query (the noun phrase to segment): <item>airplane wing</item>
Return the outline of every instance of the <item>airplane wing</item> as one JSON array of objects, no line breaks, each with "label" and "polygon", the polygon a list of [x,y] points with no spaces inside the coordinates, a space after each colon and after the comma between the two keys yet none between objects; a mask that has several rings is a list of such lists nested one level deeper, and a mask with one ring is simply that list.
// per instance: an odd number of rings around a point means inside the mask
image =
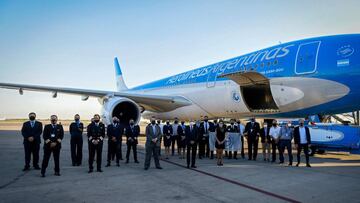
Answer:
[{"label": "airplane wing", "polygon": [[99,98],[120,97],[125,97],[132,100],[138,104],[138,105],[143,107],[147,110],[158,112],[166,112],[181,107],[193,104],[188,100],[181,96],[169,96],[161,95],[143,94],[127,92],[122,92],[108,91],[98,90],[80,89],[74,88],[56,87],[46,86],[32,85],[20,84],[4,83],[0,83],[0,88],[10,89],[14,89],[18,90],[21,95],[24,90],[34,91],[51,92],[53,93],[53,97],[56,97],[57,93],[62,93],[76,95],[80,95],[86,98],[90,96]]}]

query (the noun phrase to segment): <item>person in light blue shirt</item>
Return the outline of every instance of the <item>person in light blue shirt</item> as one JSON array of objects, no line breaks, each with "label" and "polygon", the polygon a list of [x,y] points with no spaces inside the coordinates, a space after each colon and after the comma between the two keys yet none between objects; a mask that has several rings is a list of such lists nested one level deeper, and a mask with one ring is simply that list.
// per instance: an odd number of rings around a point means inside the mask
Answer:
[{"label": "person in light blue shirt", "polygon": [[281,127],[279,135],[279,150],[280,164],[283,164],[284,162],[284,152],[286,147],[288,153],[289,159],[289,166],[292,166],[293,158],[292,151],[292,147],[291,142],[293,138],[293,130],[291,127],[291,122],[290,120],[287,124]]}]

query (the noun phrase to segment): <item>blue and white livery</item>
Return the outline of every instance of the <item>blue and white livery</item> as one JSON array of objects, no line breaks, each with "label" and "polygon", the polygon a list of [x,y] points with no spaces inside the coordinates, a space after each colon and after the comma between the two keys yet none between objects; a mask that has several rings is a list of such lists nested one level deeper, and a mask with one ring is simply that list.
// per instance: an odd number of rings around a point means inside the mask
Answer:
[{"label": "blue and white livery", "polygon": [[272,118],[279,118],[302,117],[317,114],[333,114],[360,110],[360,34],[347,34],[306,39],[282,44],[261,50],[182,73],[143,85],[129,89],[125,84],[119,64],[115,57],[115,63],[117,91],[103,91],[69,88],[50,87],[31,85],[0,83],[1,88],[18,89],[21,94],[25,90],[46,91],[53,92],[53,96],[57,96],[57,92],[81,95],[84,101],[90,96],[97,97],[103,106],[102,117],[109,124],[112,116],[119,116],[122,122],[127,122],[131,118],[139,121],[141,114],[145,119],[154,116],[160,119],[172,119],[176,117],[187,120],[196,119],[206,115],[210,118],[239,118],[252,116]]}]

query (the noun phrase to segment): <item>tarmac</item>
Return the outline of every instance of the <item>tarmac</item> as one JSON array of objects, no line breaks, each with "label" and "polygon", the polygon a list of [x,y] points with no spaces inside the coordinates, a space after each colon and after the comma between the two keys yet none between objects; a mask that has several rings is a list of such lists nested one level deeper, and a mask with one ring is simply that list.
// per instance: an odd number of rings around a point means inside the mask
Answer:
[{"label": "tarmac", "polygon": [[[360,156],[341,153],[330,153],[309,158],[313,168],[306,168],[303,162],[300,167],[275,164],[264,162],[260,152],[257,161],[250,161],[246,159],[232,160],[224,159],[224,166],[216,166],[216,160],[204,159],[196,161],[197,169],[187,169],[185,160],[179,158],[175,155],[168,160],[162,159],[160,163],[164,170],[155,169],[153,160],[149,170],[144,170],[144,145],[139,143],[138,152],[140,164],[135,164],[131,155],[129,164],[125,164],[125,160],[120,162],[120,167],[116,167],[115,164],[108,168],[104,167],[106,163],[107,144],[105,140],[103,155],[103,173],[96,172],[88,174],[88,157],[87,142],[84,142],[83,153],[83,165],[76,167],[71,166],[70,149],[70,134],[66,132],[60,156],[61,176],[53,176],[53,162],[51,158],[45,179],[40,177],[40,171],[32,169],[27,172],[21,172],[24,165],[24,154],[21,133],[17,130],[0,130],[0,159],[1,163],[0,172],[0,202],[207,202],[326,202],[360,202]],[[125,159],[126,146],[123,144],[123,155]],[[43,151],[41,147],[40,158],[41,162]],[[296,161],[296,154],[293,155]]]}]

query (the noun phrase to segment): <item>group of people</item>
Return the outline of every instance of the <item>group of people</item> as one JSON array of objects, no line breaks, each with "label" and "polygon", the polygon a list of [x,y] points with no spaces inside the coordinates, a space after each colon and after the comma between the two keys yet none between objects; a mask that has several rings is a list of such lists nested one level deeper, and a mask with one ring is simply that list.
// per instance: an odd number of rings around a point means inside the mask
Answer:
[{"label": "group of people", "polygon": [[[211,123],[206,115],[203,120],[192,121],[187,125],[176,118],[172,125],[168,120],[165,125],[151,117],[150,124],[146,126],[145,158],[144,169],[149,170],[151,158],[154,158],[156,168],[161,169],[159,158],[161,151],[161,143],[165,148],[165,159],[175,155],[175,145],[177,145],[177,152],[180,159],[186,159],[187,168],[196,168],[196,156],[200,159],[207,158],[213,159],[216,152],[217,165],[222,167],[224,154],[229,159],[238,159],[237,154],[240,150],[241,157],[245,159],[244,146],[244,140],[247,139],[248,149],[248,160],[257,160],[258,142],[261,138],[262,149],[264,161],[270,161],[270,153],[272,162],[276,162],[277,149],[279,153],[280,164],[284,164],[284,152],[286,148],[289,156],[289,166],[293,164],[292,145],[293,138],[297,152],[297,167],[300,162],[300,155],[303,149],[306,159],[306,166],[310,168],[308,151],[311,141],[309,128],[304,125],[304,119],[299,119],[299,126],[293,128],[290,122],[280,127],[275,119],[270,126],[266,121],[261,129],[259,123],[253,118],[244,126],[240,120],[230,120],[230,124],[226,125],[224,120],[215,120]],[[135,163],[139,163],[137,156],[138,137],[140,133],[140,128],[131,118],[129,124],[123,125],[117,117],[113,117],[112,123],[106,127],[100,120],[100,116],[96,113],[87,127],[88,150],[89,154],[88,164],[90,173],[94,171],[93,163],[96,155],[97,172],[102,172],[102,153],[104,138],[107,133],[108,140],[107,167],[111,166],[111,162],[115,160],[118,167],[122,158],[122,145],[123,135],[125,135],[127,148],[126,155],[126,163],[129,163],[130,152],[132,148]],[[22,131],[25,154],[25,166],[23,170],[26,171],[30,169],[31,154],[34,168],[41,171],[41,176],[44,177],[52,153],[55,164],[55,175],[60,176],[59,160],[62,141],[64,137],[64,130],[62,125],[58,123],[58,119],[55,114],[50,117],[51,124],[46,125],[43,130],[42,123],[36,120],[36,114],[32,112],[29,116],[29,120],[23,124]],[[84,124],[80,121],[80,117],[77,113],[69,127],[72,165],[77,166],[82,165],[83,138]],[[41,139],[41,134],[43,134],[44,146],[43,144],[44,154],[41,169],[39,165],[39,155]]]},{"label": "group of people", "polygon": [[[30,165],[31,157],[32,155],[33,167],[37,170],[41,170],[41,176],[45,178],[46,169],[52,153],[53,155],[55,167],[55,176],[60,176],[60,163],[59,163],[61,147],[64,136],[64,130],[62,125],[58,123],[58,119],[56,115],[52,115],[50,118],[51,124],[45,125],[44,130],[42,123],[36,120],[36,114],[33,112],[29,114],[29,120],[23,124],[21,132],[22,132],[25,155],[25,166],[23,170],[24,171],[30,170]],[[107,126],[108,146],[107,163],[106,167],[110,166],[112,161],[116,158],[116,165],[120,166],[119,161],[122,157],[121,149],[122,145],[122,138],[124,134],[126,137],[127,152],[126,155],[126,163],[129,163],[130,151],[133,150],[133,155],[135,163],[139,163],[137,156],[137,151],[138,137],[140,133],[140,127],[131,119],[128,125],[124,125],[120,123],[118,118],[114,116],[112,124]],[[96,155],[96,160],[97,172],[102,172],[102,152],[106,129],[105,125],[100,120],[100,116],[96,113],[87,127],[87,136],[89,157],[88,161],[89,169],[88,173],[92,173],[94,168],[93,163]],[[82,165],[83,138],[84,124],[80,121],[80,117],[77,113],[74,117],[74,122],[70,123],[69,130],[71,137],[70,141],[71,151],[71,158],[73,167]],[[44,152],[41,169],[39,165],[39,155],[41,140],[41,133],[43,136],[44,143],[43,148]]]},{"label": "group of people", "polygon": [[[146,131],[148,140],[147,144],[151,150],[146,150],[148,159],[145,169],[148,169],[150,162],[151,154],[154,155],[156,167],[161,168],[158,161],[158,157],[161,152],[161,139],[165,148],[165,159],[175,155],[175,145],[177,145],[177,151],[180,159],[184,159],[186,153],[186,159],[187,167],[196,168],[196,156],[199,159],[207,158],[214,159],[214,154],[216,151],[217,165],[222,166],[224,154],[229,159],[238,159],[237,155],[239,150],[243,159],[245,158],[244,147],[244,140],[247,139],[248,153],[248,160],[257,160],[258,146],[260,140],[262,147],[263,157],[264,161],[270,162],[270,154],[272,163],[276,162],[277,150],[279,153],[279,163],[284,165],[284,153],[286,148],[289,158],[289,166],[293,165],[292,144],[293,139],[297,153],[297,162],[296,166],[299,166],[301,153],[303,150],[306,158],[306,166],[311,167],[309,161],[309,149],[311,142],[311,138],[309,128],[304,125],[304,119],[299,119],[299,125],[294,128],[290,122],[280,127],[275,119],[270,123],[264,122],[262,129],[257,121],[253,118],[244,126],[240,120],[230,120],[230,124],[227,126],[223,120],[215,120],[211,123],[206,115],[203,120],[191,121],[187,126],[184,121],[179,122],[177,117],[172,125],[168,120],[164,126],[159,119],[157,123],[153,117]],[[154,145],[150,146],[153,136],[150,126],[157,129],[159,134]]]}]

